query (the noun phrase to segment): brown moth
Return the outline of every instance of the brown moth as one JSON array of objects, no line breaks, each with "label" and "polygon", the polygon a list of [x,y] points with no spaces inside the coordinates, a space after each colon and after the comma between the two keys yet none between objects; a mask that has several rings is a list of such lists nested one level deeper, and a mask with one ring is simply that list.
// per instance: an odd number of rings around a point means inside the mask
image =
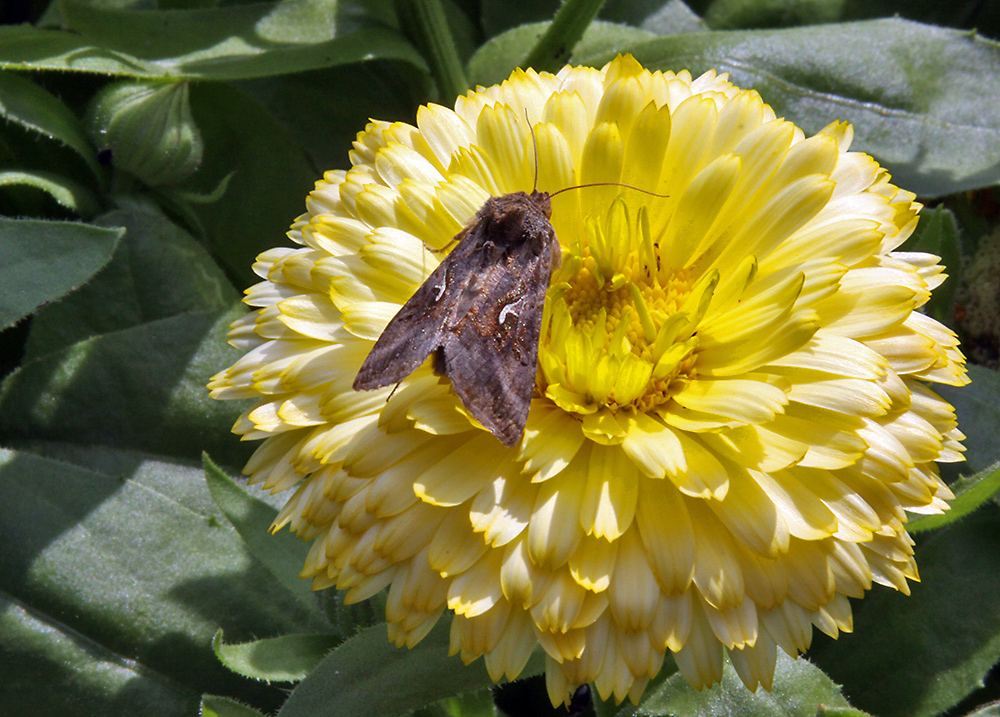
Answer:
[{"label": "brown moth", "polygon": [[467,227],[455,237],[457,245],[389,322],[359,371],[352,387],[356,390],[370,390],[401,381],[432,355],[435,373],[447,376],[469,413],[508,447],[516,446],[523,434],[535,382],[544,300],[552,274],[561,262],[561,249],[550,221],[551,209],[549,192],[516,192],[488,199]]}]

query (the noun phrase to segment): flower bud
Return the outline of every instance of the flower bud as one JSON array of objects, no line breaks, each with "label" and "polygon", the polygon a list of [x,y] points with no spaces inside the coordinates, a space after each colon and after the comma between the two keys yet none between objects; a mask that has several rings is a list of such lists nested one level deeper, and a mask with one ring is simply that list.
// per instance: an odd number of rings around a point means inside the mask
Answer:
[{"label": "flower bud", "polygon": [[175,184],[187,178],[197,170],[202,160],[203,142],[190,110],[188,82],[167,83],[148,81],[116,83],[105,88],[97,95],[89,111],[88,124],[92,138],[100,149],[111,149],[113,166],[134,175],[150,186],[161,186]]}]

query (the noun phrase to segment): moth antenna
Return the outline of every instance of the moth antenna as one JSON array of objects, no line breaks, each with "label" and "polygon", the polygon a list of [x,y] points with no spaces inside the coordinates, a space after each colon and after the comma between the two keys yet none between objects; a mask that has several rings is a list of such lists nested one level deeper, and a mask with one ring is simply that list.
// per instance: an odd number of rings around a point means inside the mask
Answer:
[{"label": "moth antenna", "polygon": [[457,239],[454,237],[442,247],[438,248],[427,247],[428,251],[433,254],[440,254],[444,253],[448,251],[457,243]]},{"label": "moth antenna", "polygon": [[525,108],[525,117],[528,124],[533,144],[534,168],[534,176],[532,193],[537,192],[538,176],[539,171],[538,150],[537,139],[532,125],[529,118],[527,108]]},{"label": "moth antenna", "polygon": [[564,188],[550,194],[550,198],[569,190],[579,189],[600,186],[617,186],[631,189],[643,193],[662,198],[670,197],[669,195],[658,193],[623,183],[617,182],[596,182],[586,184],[573,186]]}]

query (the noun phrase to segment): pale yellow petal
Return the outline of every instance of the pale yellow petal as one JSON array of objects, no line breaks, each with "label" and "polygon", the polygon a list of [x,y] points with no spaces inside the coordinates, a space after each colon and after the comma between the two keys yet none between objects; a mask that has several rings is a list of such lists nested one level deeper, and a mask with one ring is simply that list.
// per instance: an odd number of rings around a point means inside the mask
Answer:
[{"label": "pale yellow petal", "polygon": [[587,477],[587,465],[590,456],[588,451],[577,457],[563,472],[539,485],[538,491],[527,534],[529,552],[534,563],[540,566],[555,568],[564,564],[574,552],[584,534],[579,518]]},{"label": "pale yellow petal", "polygon": [[614,541],[629,529],[634,517],[638,492],[638,473],[635,466],[624,452],[616,447],[605,447],[595,446],[591,451],[587,480],[580,511],[580,524],[586,534]]},{"label": "pale yellow petal", "polygon": [[480,434],[454,447],[448,455],[420,475],[413,485],[414,492],[423,500],[437,506],[452,506],[459,505],[475,495],[487,485],[503,475],[507,457],[507,449],[490,435]]},{"label": "pale yellow petal", "polygon": [[656,601],[659,596],[659,587],[650,565],[638,530],[629,530],[621,537],[615,567],[615,578],[608,590],[608,596],[611,612],[619,626],[627,632],[636,632],[645,629],[653,619]]},{"label": "pale yellow petal", "polygon": [[448,593],[448,607],[457,614],[472,617],[482,614],[494,607],[503,596],[499,575],[502,555],[497,551],[489,551],[472,567],[459,575],[452,581]]},{"label": "pale yellow petal", "polygon": [[642,481],[636,516],[636,524],[646,550],[649,562],[661,588],[668,595],[680,594],[687,590],[693,578],[695,554],[694,530],[682,495],[671,485],[661,481]]}]

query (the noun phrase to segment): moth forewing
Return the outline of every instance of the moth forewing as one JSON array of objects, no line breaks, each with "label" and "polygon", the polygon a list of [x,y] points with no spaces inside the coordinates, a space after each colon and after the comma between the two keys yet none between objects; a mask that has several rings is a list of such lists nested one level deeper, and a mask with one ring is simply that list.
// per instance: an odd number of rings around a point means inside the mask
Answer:
[{"label": "moth forewing", "polygon": [[553,272],[562,256],[550,219],[551,209],[548,193],[535,191],[530,194],[518,192],[488,199],[465,230],[456,237],[458,244],[391,320],[363,364],[354,382],[354,389],[372,389],[401,381],[433,353],[436,372],[447,376],[469,413],[508,447],[516,445],[523,434],[535,381],[544,299]]},{"label": "moth forewing", "polygon": [[400,382],[422,364],[430,353],[435,352],[440,345],[441,334],[449,315],[449,294],[454,295],[459,287],[455,280],[455,266],[465,262],[473,245],[464,241],[472,225],[455,236],[457,246],[437,267],[389,322],[362,365],[353,383],[354,390],[370,390]]}]

